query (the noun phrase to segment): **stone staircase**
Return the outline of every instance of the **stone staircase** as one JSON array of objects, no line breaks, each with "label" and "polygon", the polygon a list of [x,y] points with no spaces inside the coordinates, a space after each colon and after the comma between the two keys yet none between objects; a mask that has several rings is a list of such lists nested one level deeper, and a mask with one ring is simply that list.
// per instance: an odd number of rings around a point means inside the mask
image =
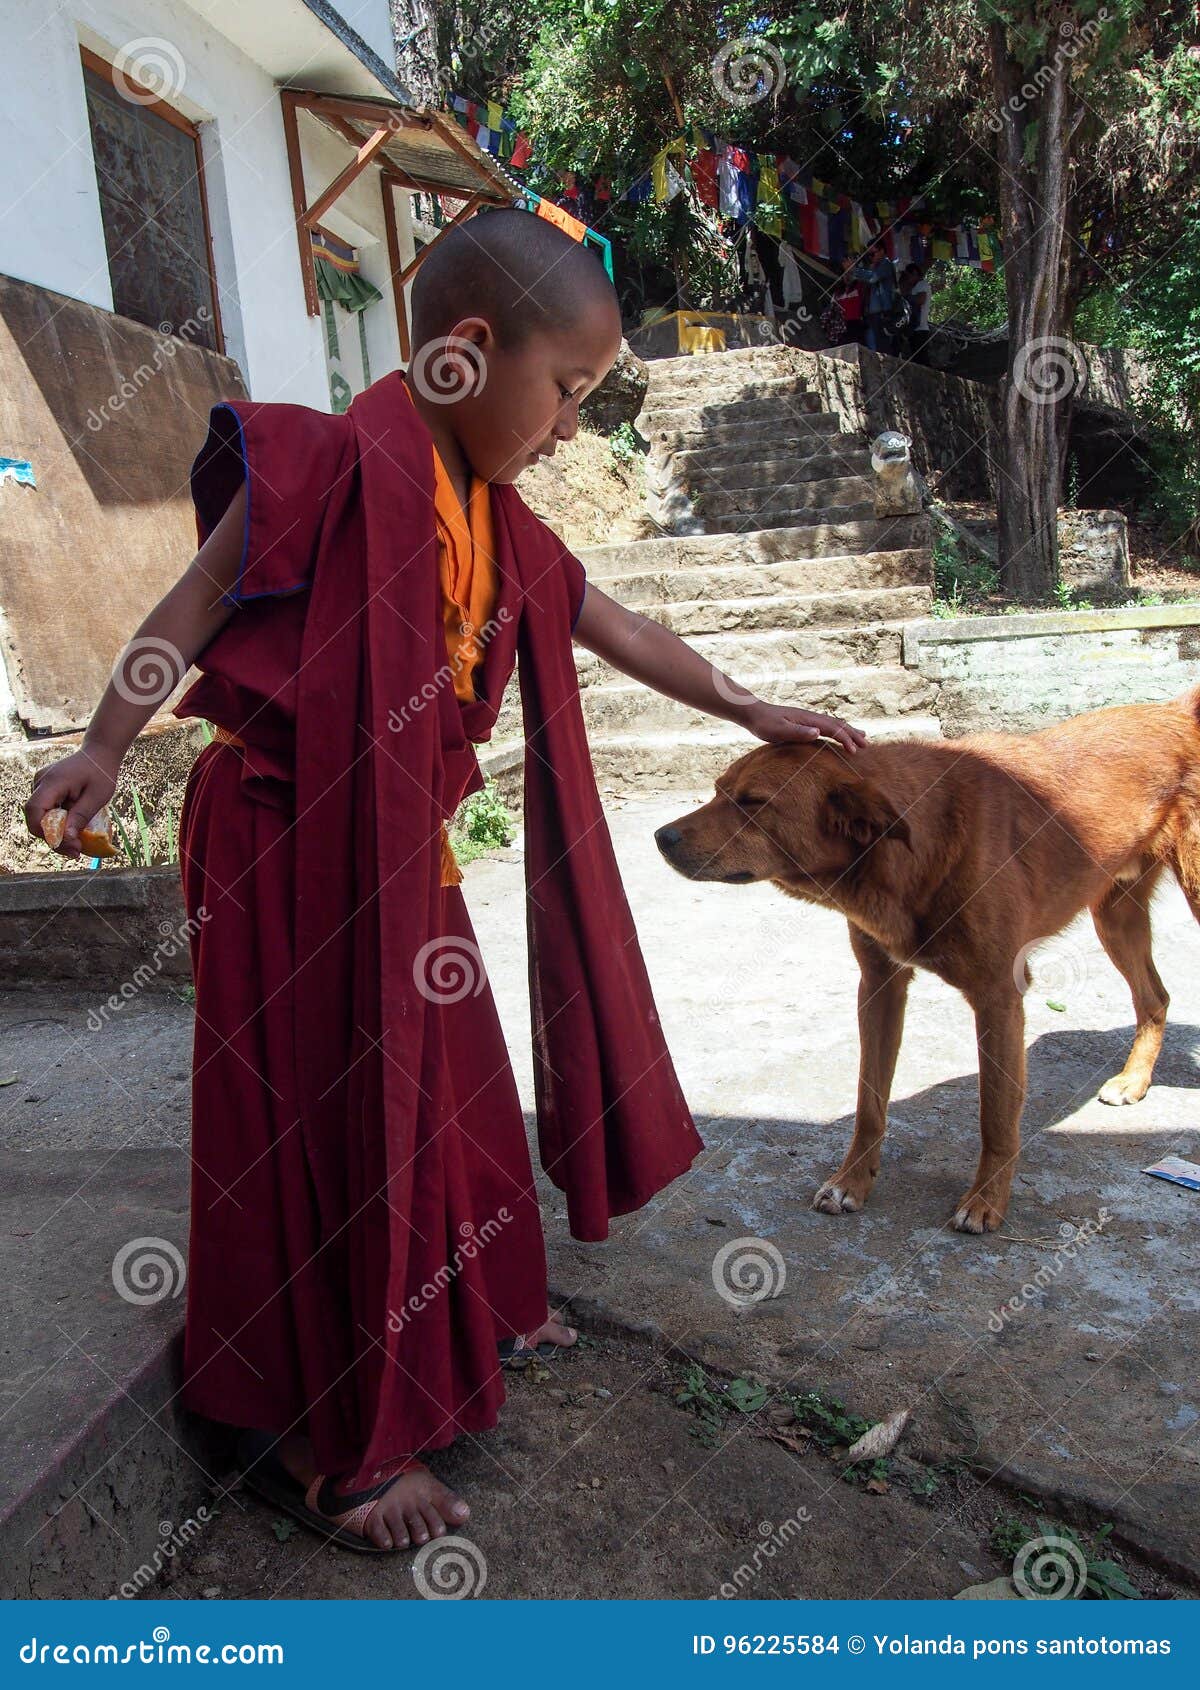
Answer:
[{"label": "stone staircase", "polygon": [[[924,515],[877,518],[867,441],[841,432],[839,421],[806,386],[786,348],[755,349],[654,361],[639,429],[652,440],[647,467],[648,506],[662,536],[581,552],[590,580],[611,596],[670,627],[721,670],[769,701],[798,703],[860,722],[872,736],[939,737],[934,688],[902,663],[904,623],[928,615],[932,594],[930,536]],[[724,766],[756,743],[740,729],[664,699],[577,648],[582,700],[598,781],[606,789],[705,788]],[[514,691],[506,700],[484,768],[507,787],[521,760],[519,705]]]}]

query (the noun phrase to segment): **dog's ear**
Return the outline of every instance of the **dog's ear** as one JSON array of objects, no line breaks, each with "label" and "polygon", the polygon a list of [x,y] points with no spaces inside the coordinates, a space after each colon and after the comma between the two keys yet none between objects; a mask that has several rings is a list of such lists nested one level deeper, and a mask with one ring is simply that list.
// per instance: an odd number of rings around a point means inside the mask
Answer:
[{"label": "dog's ear", "polygon": [[870,781],[857,780],[840,784],[830,789],[825,800],[824,823],[827,831],[848,838],[860,846],[869,847],[883,837],[902,843],[911,850],[911,836],[907,822],[880,788]]}]

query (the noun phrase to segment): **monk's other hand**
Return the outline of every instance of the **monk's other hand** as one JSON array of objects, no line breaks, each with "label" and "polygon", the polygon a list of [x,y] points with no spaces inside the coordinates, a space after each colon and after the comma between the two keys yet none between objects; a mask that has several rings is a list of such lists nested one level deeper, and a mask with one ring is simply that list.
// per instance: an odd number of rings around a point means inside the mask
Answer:
[{"label": "monk's other hand", "polygon": [[742,725],[755,736],[769,743],[783,744],[812,742],[820,738],[828,738],[842,745],[852,755],[867,742],[867,734],[839,718],[788,706],[778,706],[755,700],[741,718]]}]

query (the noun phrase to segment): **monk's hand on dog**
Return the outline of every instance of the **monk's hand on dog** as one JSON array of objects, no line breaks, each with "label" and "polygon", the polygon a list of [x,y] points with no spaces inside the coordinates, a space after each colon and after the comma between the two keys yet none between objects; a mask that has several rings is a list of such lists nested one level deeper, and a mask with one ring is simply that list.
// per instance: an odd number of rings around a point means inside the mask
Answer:
[{"label": "monk's hand on dog", "polygon": [[769,743],[779,744],[812,742],[820,738],[833,739],[853,755],[867,740],[866,733],[836,717],[787,706],[778,706],[756,701],[742,717],[744,727],[757,737]]}]

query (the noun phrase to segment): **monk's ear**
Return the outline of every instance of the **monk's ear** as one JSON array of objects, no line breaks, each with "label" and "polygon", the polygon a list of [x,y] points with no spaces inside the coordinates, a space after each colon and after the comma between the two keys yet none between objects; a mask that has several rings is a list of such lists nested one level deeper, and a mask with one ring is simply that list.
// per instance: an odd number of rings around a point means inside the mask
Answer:
[{"label": "monk's ear", "polygon": [[851,840],[865,849],[886,836],[887,840],[900,842],[911,850],[911,837],[908,825],[893,803],[880,788],[870,781],[853,781],[832,787],[826,797],[823,821],[828,832]]}]

